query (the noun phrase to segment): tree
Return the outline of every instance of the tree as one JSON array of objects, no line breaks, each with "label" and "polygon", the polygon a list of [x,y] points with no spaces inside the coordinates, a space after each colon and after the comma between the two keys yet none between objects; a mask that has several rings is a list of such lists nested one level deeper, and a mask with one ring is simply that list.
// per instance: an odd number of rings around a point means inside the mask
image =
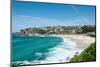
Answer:
[{"label": "tree", "polygon": [[91,25],[85,25],[81,27],[82,29],[82,33],[93,32],[95,32],[95,26]]}]

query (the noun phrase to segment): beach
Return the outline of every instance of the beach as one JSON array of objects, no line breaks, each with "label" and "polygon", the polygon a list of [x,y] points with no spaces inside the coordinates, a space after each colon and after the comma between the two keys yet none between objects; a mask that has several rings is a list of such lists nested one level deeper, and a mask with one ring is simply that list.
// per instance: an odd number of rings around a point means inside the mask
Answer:
[{"label": "beach", "polygon": [[95,42],[95,38],[93,37],[88,36],[84,35],[77,35],[73,34],[75,35],[60,35],[63,37],[68,39],[68,38],[72,41],[76,43],[77,48],[82,49],[84,49],[88,47],[91,43]]},{"label": "beach", "polygon": [[[75,53],[80,54],[85,48],[89,48],[88,47],[91,43],[95,42],[95,38],[83,35],[62,35],[54,34],[52,35],[47,35],[45,36],[44,34],[44,37],[39,36],[31,37],[30,36],[28,37],[19,36],[13,35],[13,64],[37,64],[52,63],[56,63],[69,62],[71,58],[75,55],[77,54]],[[23,51],[22,49],[23,47]]]}]

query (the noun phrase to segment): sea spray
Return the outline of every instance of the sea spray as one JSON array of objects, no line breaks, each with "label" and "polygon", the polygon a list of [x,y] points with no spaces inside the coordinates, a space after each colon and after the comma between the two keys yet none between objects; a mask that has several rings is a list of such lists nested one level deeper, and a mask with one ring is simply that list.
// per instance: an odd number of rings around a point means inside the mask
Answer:
[{"label": "sea spray", "polygon": [[53,63],[57,63],[68,62],[70,58],[71,57],[76,53],[74,52],[79,52],[80,50],[76,48],[76,43],[72,41],[69,39],[65,38],[61,36],[57,36],[41,37],[24,37],[16,36],[18,37],[14,37],[13,40],[13,47],[12,45],[13,49],[13,53],[12,53],[13,55],[12,64],[18,64],[23,65],[27,64],[25,65],[30,64],[40,64]]},{"label": "sea spray", "polygon": [[64,41],[57,46],[48,50],[50,50],[50,52],[48,52],[48,55],[45,60],[38,61],[38,60],[33,61],[33,63],[37,64],[40,63],[38,64],[52,63],[58,63],[69,62],[69,60],[72,56],[73,58],[73,54],[74,56],[75,52],[79,52],[80,50],[76,48],[76,43],[71,41],[72,40],[62,37],[61,37],[63,40]]}]

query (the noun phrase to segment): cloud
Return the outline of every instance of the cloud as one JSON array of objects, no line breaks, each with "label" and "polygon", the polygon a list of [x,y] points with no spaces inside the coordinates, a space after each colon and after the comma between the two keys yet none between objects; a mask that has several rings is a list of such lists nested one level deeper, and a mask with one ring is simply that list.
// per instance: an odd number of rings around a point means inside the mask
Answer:
[{"label": "cloud", "polygon": [[53,26],[57,25],[55,26],[60,25],[64,25],[62,26],[71,25],[81,25],[88,24],[89,20],[87,18],[83,17],[73,19],[65,20],[53,19],[49,18],[37,17],[32,17],[33,24],[39,25],[40,26],[44,26],[48,25],[51,26],[49,25]]},{"label": "cloud", "polygon": [[19,15],[19,17],[24,18],[31,18],[31,16],[27,15]]},{"label": "cloud", "polygon": [[81,13],[79,11],[75,6],[71,5],[71,7],[77,15],[78,14]]},{"label": "cloud", "polygon": [[[66,20],[55,19],[55,18],[46,18],[46,17],[34,17],[29,15],[19,15],[19,17],[21,17],[20,19],[21,19],[21,23],[20,24],[24,24],[25,26],[33,26],[33,25],[37,27],[42,27],[42,26],[58,26],[58,25],[67,26],[67,25],[83,25],[83,24],[89,24],[89,19],[85,17],[82,16],[81,17],[73,18],[73,19],[66,19]],[[25,18],[25,19],[21,19],[21,18]]]},{"label": "cloud", "polygon": [[[81,18],[77,19],[79,21],[83,21],[85,25],[86,22],[88,24],[89,23],[89,19],[86,17],[81,15],[81,13],[78,9],[77,7],[71,6],[74,11],[74,12]],[[75,21],[76,21],[76,20],[75,20]]]},{"label": "cloud", "polygon": [[[35,17],[23,15],[21,15],[19,16],[23,18],[19,18],[20,20],[15,21],[14,25],[13,23],[13,29],[12,27],[13,32],[16,31],[20,31],[20,29],[29,28],[34,27],[38,27],[51,26],[73,26],[74,24],[74,26],[78,25],[82,25],[89,24],[89,19],[85,17],[82,17],[78,18],[80,17],[77,18],[64,20],[56,19],[52,18],[54,19],[50,18],[40,17]],[[24,18],[26,19],[23,19]]]},{"label": "cloud", "polygon": [[32,17],[32,19],[33,23],[39,26],[42,25],[40,26],[52,25],[50,26],[59,25],[63,24],[62,21],[54,19],[41,17]]}]

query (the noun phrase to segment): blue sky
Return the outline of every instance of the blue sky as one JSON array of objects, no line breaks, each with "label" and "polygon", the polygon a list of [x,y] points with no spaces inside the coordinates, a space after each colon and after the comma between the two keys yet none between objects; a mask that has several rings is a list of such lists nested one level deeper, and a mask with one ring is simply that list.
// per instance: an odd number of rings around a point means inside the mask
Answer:
[{"label": "blue sky", "polygon": [[95,6],[86,6],[74,5],[54,4],[43,3],[29,2],[17,2],[13,1],[12,6],[12,32],[16,32],[20,30],[21,29],[27,28],[30,27],[36,27],[51,26],[56,26],[61,25],[65,26],[70,25],[80,25],[91,24],[95,24]]}]

